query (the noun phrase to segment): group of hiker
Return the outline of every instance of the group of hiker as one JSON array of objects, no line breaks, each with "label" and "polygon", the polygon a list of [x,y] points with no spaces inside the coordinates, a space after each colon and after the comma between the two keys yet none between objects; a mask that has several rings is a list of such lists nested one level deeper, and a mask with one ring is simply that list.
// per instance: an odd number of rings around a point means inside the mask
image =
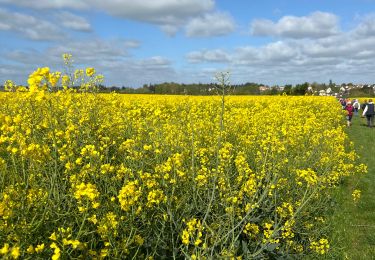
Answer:
[{"label": "group of hiker", "polygon": [[372,99],[367,100],[363,100],[365,101],[361,105],[358,99],[353,99],[353,100],[341,98],[339,100],[341,104],[343,109],[347,111],[346,120],[347,118],[347,125],[348,127],[352,125],[352,119],[353,115],[357,117],[360,113],[360,109],[362,111],[361,115],[362,117],[366,117],[368,127],[373,127],[374,125],[374,121],[375,113],[374,104]]}]

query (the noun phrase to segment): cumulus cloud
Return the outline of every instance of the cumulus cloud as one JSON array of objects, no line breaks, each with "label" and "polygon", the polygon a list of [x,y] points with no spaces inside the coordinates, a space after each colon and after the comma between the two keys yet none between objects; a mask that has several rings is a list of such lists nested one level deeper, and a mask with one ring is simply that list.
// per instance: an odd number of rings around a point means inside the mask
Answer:
[{"label": "cumulus cloud", "polygon": [[103,1],[99,0],[91,0],[91,4],[96,7],[106,11],[111,14],[120,17],[149,22],[163,24],[169,24],[180,21],[183,19],[211,10],[214,6],[214,0],[182,0],[178,1],[174,0],[145,0],[141,1],[125,0],[122,1],[112,0]]},{"label": "cumulus cloud", "polygon": [[121,39],[105,40],[94,38],[87,40],[79,40],[69,39],[58,43],[42,50],[31,49],[23,50],[5,50],[0,52],[0,56],[5,59],[4,63],[8,63],[29,64],[35,67],[40,66],[50,66],[58,68],[63,65],[62,58],[62,53],[69,53],[73,55],[73,58],[77,64],[96,65],[106,62],[112,62],[118,60],[122,60],[129,59],[130,55],[128,51],[130,49],[138,48],[140,46],[140,42],[133,40]]},{"label": "cumulus cloud", "polygon": [[97,64],[103,61],[123,59],[129,56],[127,49],[128,42],[120,40],[110,40],[92,39],[87,40],[70,40],[62,44],[56,45],[49,48],[48,49],[46,54],[53,57],[61,57],[61,53],[71,53],[75,57],[82,63],[91,64]]},{"label": "cumulus cloud", "polygon": [[285,42],[280,41],[272,43],[260,47],[246,46],[238,47],[231,51],[226,51],[219,49],[211,50],[195,51],[191,52],[186,55],[187,60],[191,63],[217,62],[221,63],[225,63],[233,65],[270,64],[280,64],[283,62],[289,62],[298,56],[298,51],[293,44]]},{"label": "cumulus cloud", "polygon": [[119,62],[112,70],[107,72],[105,75],[113,81],[115,85],[120,86],[142,87],[144,84],[153,83],[151,84],[166,82],[172,82],[170,81],[178,82],[181,80],[178,74],[175,70],[171,65],[164,64],[160,66],[158,62],[154,63],[155,61],[154,57],[140,60],[135,59],[131,59],[123,62]]},{"label": "cumulus cloud", "polygon": [[174,81],[178,81],[178,76],[169,59],[159,56],[150,57],[141,59],[132,58],[113,60],[105,60],[94,66],[99,72],[104,74],[105,78],[105,84],[108,86],[114,85],[120,87],[122,86],[139,87],[149,83],[157,83]]},{"label": "cumulus cloud", "polygon": [[[100,0],[83,0],[79,1],[73,0],[40,0],[36,1],[22,0],[17,1],[7,0],[0,0],[0,3],[8,4],[35,9],[87,9],[100,10],[117,17],[155,24],[161,27],[163,31],[170,35],[174,35],[180,28],[192,18],[196,17],[214,9],[215,4],[215,0],[144,0],[140,1],[128,0],[124,0],[120,1],[116,0],[108,0],[104,1]],[[77,26],[77,24],[69,23],[71,27]],[[80,21],[78,26],[82,26],[82,21]]]},{"label": "cumulus cloud", "polygon": [[136,40],[123,40],[124,47],[127,48],[137,48],[141,46],[141,45],[140,41]]},{"label": "cumulus cloud", "polygon": [[179,26],[174,24],[163,24],[165,25],[161,25],[160,28],[163,32],[170,36],[175,36],[175,35],[179,30]]},{"label": "cumulus cloud", "polygon": [[294,47],[293,44],[280,41],[268,44],[260,49],[259,54],[259,60],[274,62],[285,62],[289,61],[297,56],[298,52]]},{"label": "cumulus cloud", "polygon": [[361,23],[355,28],[349,31],[322,38],[309,38],[287,39],[269,43],[259,46],[247,45],[225,50],[220,50],[220,55],[226,59],[213,59],[215,50],[200,50],[191,52],[186,55],[186,59],[190,62],[196,64],[210,64],[219,62],[224,66],[231,67],[235,72],[233,75],[238,81],[243,82],[250,81],[270,83],[284,84],[288,83],[293,84],[305,81],[313,81],[324,82],[330,79],[337,80],[338,78],[342,82],[352,82],[354,76],[361,82],[369,80],[368,71],[375,70],[375,66],[372,61],[375,57],[375,36],[362,37],[358,37],[358,30],[368,27],[367,20]]},{"label": "cumulus cloud", "polygon": [[318,38],[330,36],[339,33],[338,22],[338,17],[334,14],[322,12],[315,12],[307,16],[298,17],[294,16],[284,16],[276,23],[270,20],[262,19],[254,20],[251,24],[251,33],[256,36],[277,36],[289,38],[294,38],[298,39],[303,38]]},{"label": "cumulus cloud", "polygon": [[375,33],[375,15],[368,15],[370,16],[365,16],[357,27],[355,28],[354,33],[356,37],[374,37]]},{"label": "cumulus cloud", "polygon": [[224,50],[218,49],[214,49],[216,50],[211,50],[195,51],[191,52],[186,55],[187,60],[191,63],[208,62],[228,62],[230,58],[228,54]]},{"label": "cumulus cloud", "polygon": [[12,12],[6,9],[0,8],[0,30],[3,30],[15,32],[26,38],[33,40],[57,40],[62,39],[64,35],[62,33],[58,27],[52,23],[48,21],[37,18],[33,16],[21,13],[16,12]]},{"label": "cumulus cloud", "polygon": [[186,35],[189,37],[203,37],[218,36],[225,35],[234,31],[235,27],[235,23],[233,18],[227,13],[215,12],[217,13],[207,13],[200,17],[193,18],[186,26]]},{"label": "cumulus cloud", "polygon": [[139,60],[138,62],[141,67],[148,68],[164,68],[170,66],[171,64],[170,60],[166,58],[159,56],[155,56],[148,58]]},{"label": "cumulus cloud", "polygon": [[61,12],[56,15],[57,18],[61,25],[65,27],[66,28],[78,31],[88,32],[92,30],[90,23],[84,18],[82,17],[69,12]]},{"label": "cumulus cloud", "polygon": [[125,0],[121,1],[113,0],[106,1],[96,0],[91,1],[91,2],[95,8],[105,11],[111,15],[127,19],[133,19],[131,20],[146,22],[158,25],[163,31],[169,35],[174,35],[191,17],[195,17],[213,9],[214,7],[214,0],[182,0],[178,1],[174,0],[147,0],[141,1]]},{"label": "cumulus cloud", "polygon": [[89,7],[88,3],[86,3],[90,1],[65,0],[40,0],[36,1],[24,0],[16,0],[18,1],[10,0],[0,0],[0,3],[13,5],[35,9],[57,9],[64,8],[81,9],[85,9]]},{"label": "cumulus cloud", "polygon": [[105,76],[105,84],[109,86],[114,85],[121,86],[123,85],[137,87],[149,82],[177,80],[175,71],[172,67],[172,63],[168,58],[160,56],[153,56],[140,59],[131,56],[128,52],[129,48],[136,48],[141,44],[137,41],[120,39],[110,40],[91,39],[88,41],[71,39],[41,50],[36,50],[32,49],[7,51],[3,50],[0,51],[0,64],[14,64],[4,69],[0,70],[0,82],[4,82],[7,79],[12,78],[19,84],[25,84],[28,74],[38,67],[48,66],[53,70],[63,70],[63,64],[61,54],[67,52],[73,54],[74,64],[75,68],[82,68],[88,66],[96,67],[97,71]]}]

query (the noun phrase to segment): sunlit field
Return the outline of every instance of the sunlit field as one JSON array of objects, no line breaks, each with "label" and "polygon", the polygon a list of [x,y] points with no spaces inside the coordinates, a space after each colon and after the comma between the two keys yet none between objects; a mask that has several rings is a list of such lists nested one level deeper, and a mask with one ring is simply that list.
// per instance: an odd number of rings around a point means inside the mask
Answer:
[{"label": "sunlit field", "polygon": [[366,167],[359,164],[345,133],[341,107],[333,97],[234,97],[205,97],[76,93],[68,89],[51,93],[37,87],[32,91],[7,93],[0,93],[0,256],[14,258],[130,258],[151,259],[188,257],[194,259],[229,257],[239,259],[312,255],[325,255],[331,250],[327,232],[327,216],[334,187],[339,184],[342,177],[366,172]]}]

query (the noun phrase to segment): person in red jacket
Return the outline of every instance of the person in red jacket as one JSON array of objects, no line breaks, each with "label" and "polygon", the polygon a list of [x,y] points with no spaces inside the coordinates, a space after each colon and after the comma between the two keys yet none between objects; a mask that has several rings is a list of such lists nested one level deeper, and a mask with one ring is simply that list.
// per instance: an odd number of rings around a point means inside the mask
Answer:
[{"label": "person in red jacket", "polygon": [[348,101],[345,107],[346,112],[347,110],[347,115],[346,117],[347,121],[347,125],[348,127],[351,126],[352,122],[352,118],[354,110],[354,106],[353,108],[351,101]]}]

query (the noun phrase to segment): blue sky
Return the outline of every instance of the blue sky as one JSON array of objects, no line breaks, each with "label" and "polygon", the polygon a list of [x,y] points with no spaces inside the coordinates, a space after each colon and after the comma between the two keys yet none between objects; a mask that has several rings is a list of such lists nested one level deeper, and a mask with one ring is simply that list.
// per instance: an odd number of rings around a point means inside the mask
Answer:
[{"label": "blue sky", "polygon": [[330,79],[339,84],[351,82],[361,84],[375,83],[375,0],[264,0],[260,1],[238,0],[233,1],[225,0],[105,0],[41,0],[37,1],[23,0],[0,0],[0,83],[10,78],[19,84],[25,84],[28,75],[38,67],[49,66],[53,70],[63,70],[62,54],[67,52],[73,54],[76,69],[91,66],[104,75],[106,85],[139,87],[145,84],[167,82],[191,83],[195,82],[212,83],[216,72],[230,70],[232,83],[256,82],[271,85],[295,84],[306,82],[328,83]]}]

